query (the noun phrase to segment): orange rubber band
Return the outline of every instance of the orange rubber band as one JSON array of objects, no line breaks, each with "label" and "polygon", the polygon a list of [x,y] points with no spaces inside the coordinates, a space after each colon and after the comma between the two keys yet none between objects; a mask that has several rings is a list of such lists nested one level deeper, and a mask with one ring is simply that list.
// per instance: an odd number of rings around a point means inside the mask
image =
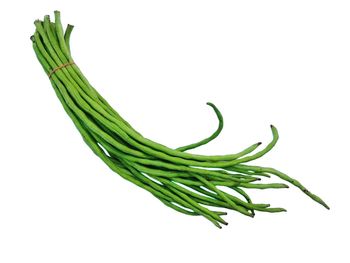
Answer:
[{"label": "orange rubber band", "polygon": [[68,62],[59,66],[55,68],[49,73],[48,77],[51,78],[52,75],[57,71],[61,69],[72,65],[75,64],[74,61],[70,61],[72,62]]}]

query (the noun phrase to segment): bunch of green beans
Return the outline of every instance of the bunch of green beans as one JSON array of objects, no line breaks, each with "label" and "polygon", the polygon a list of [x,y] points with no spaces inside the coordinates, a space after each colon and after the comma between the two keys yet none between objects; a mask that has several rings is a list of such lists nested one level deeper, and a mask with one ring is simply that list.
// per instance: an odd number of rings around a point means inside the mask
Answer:
[{"label": "bunch of green beans", "polygon": [[270,212],[281,212],[286,210],[282,208],[272,208],[269,204],[259,203],[253,203],[245,189],[253,188],[257,189],[288,188],[287,184],[277,183],[256,183],[263,178],[276,176],[297,187],[311,198],[325,207],[330,208],[320,198],[307,190],[300,182],[273,168],[247,165],[247,163],[263,156],[274,147],[278,139],[277,129],[271,125],[273,139],[264,149],[253,153],[261,143],[254,144],[235,154],[208,156],[188,153],[187,151],[205,144],[216,138],[223,128],[223,119],[221,114],[214,104],[208,103],[213,109],[219,121],[219,125],[217,129],[211,136],[196,143],[174,149],[169,148],[144,137],[138,132],[113,109],[108,103],[91,85],[74,62],[71,55],[69,41],[73,26],[69,24],[64,32],[61,22],[59,11],[55,11],[55,22],[51,22],[49,16],[45,16],[43,21],[35,20],[36,31],[31,38],[36,56],[47,74],[56,93],[66,112],[70,117],[81,134],[84,140],[94,153],[98,156],[115,172],[127,180],[148,191],[167,206],[179,212],[189,215],[201,215],[221,229],[221,224],[227,224],[221,217],[227,214],[219,208],[234,210],[247,216],[254,217],[255,211]]}]

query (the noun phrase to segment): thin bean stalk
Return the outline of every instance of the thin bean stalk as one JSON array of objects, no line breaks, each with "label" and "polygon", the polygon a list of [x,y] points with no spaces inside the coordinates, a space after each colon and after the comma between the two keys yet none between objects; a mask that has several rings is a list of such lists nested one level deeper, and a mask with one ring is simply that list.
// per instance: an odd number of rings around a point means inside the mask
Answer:
[{"label": "thin bean stalk", "polygon": [[49,79],[54,90],[64,109],[72,120],[85,142],[97,156],[115,172],[127,180],[149,192],[167,206],[183,214],[204,217],[220,228],[222,224],[228,223],[221,217],[227,213],[221,209],[233,210],[252,218],[256,211],[273,213],[287,211],[283,208],[271,206],[265,203],[254,203],[244,189],[265,189],[288,188],[285,183],[256,183],[263,178],[269,178],[275,176],[297,187],[312,199],[325,207],[329,208],[325,202],[306,188],[298,181],[275,169],[247,164],[265,155],[275,146],[278,140],[278,130],[271,124],[272,141],[260,151],[256,151],[261,143],[254,143],[237,153],[222,155],[202,155],[190,153],[188,151],[206,144],[215,139],[221,132],[223,128],[223,117],[218,108],[212,103],[206,103],[212,108],[218,119],[218,126],[212,135],[195,143],[173,149],[144,137],[129,124],[98,92],[89,82],[75,63],[71,55],[70,38],[74,26],[69,25],[63,30],[59,11],[55,11],[53,23],[48,16],[34,22],[36,30],[31,39],[35,53]]}]

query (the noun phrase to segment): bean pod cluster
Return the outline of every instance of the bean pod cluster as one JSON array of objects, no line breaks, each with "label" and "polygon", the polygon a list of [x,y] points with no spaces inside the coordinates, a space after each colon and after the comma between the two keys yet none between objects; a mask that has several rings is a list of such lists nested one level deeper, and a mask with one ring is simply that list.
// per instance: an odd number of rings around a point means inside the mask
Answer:
[{"label": "bean pod cluster", "polygon": [[247,164],[265,155],[274,147],[278,139],[277,129],[271,125],[273,139],[266,147],[259,151],[257,149],[261,143],[256,143],[237,153],[225,155],[203,155],[188,153],[187,151],[208,143],[219,135],[223,127],[223,118],[217,107],[211,103],[207,104],[213,108],[219,122],[217,130],[210,136],[196,143],[174,149],[170,148],[144,137],[122,118],[94,88],[88,81],[75,63],[71,55],[69,42],[73,26],[69,25],[63,30],[59,11],[54,12],[55,19],[53,23],[48,15],[42,20],[35,20],[36,31],[31,38],[34,50],[37,57],[48,77],[57,96],[86,143],[96,155],[114,171],[125,179],[148,191],[165,205],[181,213],[194,216],[203,216],[219,228],[227,223],[222,217],[227,209],[233,210],[250,217],[254,216],[256,211],[267,212],[282,212],[287,210],[277,207],[272,207],[268,204],[253,202],[245,190],[250,189],[289,188],[285,183],[263,183],[259,182],[263,178],[277,177],[297,187],[311,198],[325,207],[329,208],[325,202],[320,198],[309,191],[298,181],[275,169]]}]

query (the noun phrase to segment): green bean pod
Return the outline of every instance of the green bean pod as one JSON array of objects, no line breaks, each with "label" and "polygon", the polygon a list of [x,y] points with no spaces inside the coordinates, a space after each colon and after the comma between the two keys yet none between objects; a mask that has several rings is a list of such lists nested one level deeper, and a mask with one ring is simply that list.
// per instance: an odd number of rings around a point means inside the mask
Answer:
[{"label": "green bean pod", "polygon": [[254,217],[256,211],[275,213],[287,211],[283,208],[272,207],[268,204],[253,202],[245,189],[272,189],[289,188],[286,184],[276,182],[268,183],[255,183],[263,179],[269,179],[272,174],[297,187],[312,199],[327,208],[330,208],[322,199],[309,191],[298,181],[275,169],[247,164],[267,154],[276,144],[279,137],[277,129],[271,124],[272,141],[260,151],[255,151],[262,143],[255,143],[236,153],[220,155],[207,155],[193,154],[188,151],[206,144],[214,140],[221,132],[223,128],[223,116],[217,107],[212,103],[207,103],[214,111],[218,120],[218,127],[210,136],[194,143],[173,149],[144,137],[125,120],[98,92],[89,82],[75,63],[71,54],[70,40],[73,26],[69,24],[64,32],[61,22],[60,11],[55,11],[55,21],[51,22],[49,16],[45,16],[43,21],[38,20],[34,22],[36,30],[31,38],[34,51],[64,109],[80,133],[84,141],[97,156],[112,170],[127,180],[152,194],[166,206],[185,215],[201,216],[220,228],[228,223],[221,218],[228,213],[224,211],[217,211],[216,208],[233,210],[249,217]]}]

